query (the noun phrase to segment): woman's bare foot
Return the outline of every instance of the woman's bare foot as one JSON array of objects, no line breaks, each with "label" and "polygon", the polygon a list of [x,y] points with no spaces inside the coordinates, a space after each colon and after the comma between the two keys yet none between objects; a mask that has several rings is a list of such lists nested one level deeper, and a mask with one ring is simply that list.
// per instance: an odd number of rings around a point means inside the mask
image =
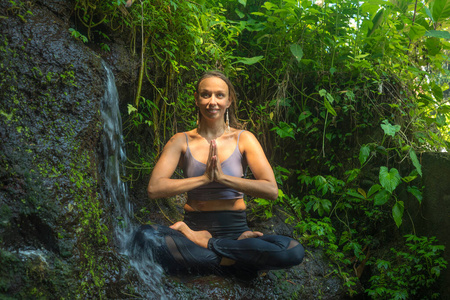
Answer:
[{"label": "woman's bare foot", "polygon": [[185,235],[188,239],[192,241],[196,244],[204,248],[208,248],[208,242],[211,237],[212,239],[212,235],[209,232],[205,230],[201,231],[195,231],[189,228],[188,225],[181,221],[179,221],[169,227],[175,230],[179,231]]},{"label": "woman's bare foot", "polygon": [[254,238],[258,237],[263,236],[263,233],[256,231],[246,231],[242,233],[238,239],[239,240],[245,239],[248,238]]}]

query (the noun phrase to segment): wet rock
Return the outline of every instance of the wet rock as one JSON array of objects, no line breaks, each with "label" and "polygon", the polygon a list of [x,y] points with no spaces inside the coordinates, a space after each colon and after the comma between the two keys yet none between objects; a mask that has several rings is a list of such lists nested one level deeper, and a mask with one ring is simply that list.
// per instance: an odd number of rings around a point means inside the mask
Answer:
[{"label": "wet rock", "polygon": [[[112,233],[105,230],[107,221],[106,210],[102,206],[97,179],[97,148],[101,132],[99,107],[105,88],[105,74],[100,57],[85,45],[71,36],[69,30],[69,20],[75,1],[1,1],[0,6],[0,93],[0,136],[0,236],[1,266],[0,297],[10,297],[16,295],[21,298],[74,298],[75,293],[81,296],[91,293],[107,294],[103,277],[118,266],[111,247]],[[98,291],[88,291],[95,286],[100,287]]]}]

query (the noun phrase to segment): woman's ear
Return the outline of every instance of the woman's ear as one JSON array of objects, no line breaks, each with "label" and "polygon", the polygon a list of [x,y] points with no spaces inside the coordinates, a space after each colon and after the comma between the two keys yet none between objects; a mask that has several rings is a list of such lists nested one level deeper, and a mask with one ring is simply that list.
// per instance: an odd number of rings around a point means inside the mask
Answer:
[{"label": "woman's ear", "polygon": [[198,95],[196,91],[194,94],[195,101],[195,105],[198,106]]}]

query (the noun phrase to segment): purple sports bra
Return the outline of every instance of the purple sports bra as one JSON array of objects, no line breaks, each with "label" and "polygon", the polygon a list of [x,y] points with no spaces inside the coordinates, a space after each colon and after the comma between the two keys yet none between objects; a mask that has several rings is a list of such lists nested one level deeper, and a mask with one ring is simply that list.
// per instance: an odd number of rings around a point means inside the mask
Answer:
[{"label": "purple sports bra", "polygon": [[[217,182],[211,182],[211,183],[204,185],[187,192],[188,198],[198,200],[209,200],[232,199],[238,199],[243,198],[244,194]],[[242,130],[238,136],[236,148],[230,156],[226,160],[221,163],[221,167],[224,174],[237,177],[243,177],[246,166],[242,155],[239,150],[239,137],[244,130]],[[204,175],[206,168],[206,164],[200,162],[193,157],[190,151],[187,134],[185,132],[187,145],[187,149],[184,155],[183,170],[184,175],[189,178]]]}]

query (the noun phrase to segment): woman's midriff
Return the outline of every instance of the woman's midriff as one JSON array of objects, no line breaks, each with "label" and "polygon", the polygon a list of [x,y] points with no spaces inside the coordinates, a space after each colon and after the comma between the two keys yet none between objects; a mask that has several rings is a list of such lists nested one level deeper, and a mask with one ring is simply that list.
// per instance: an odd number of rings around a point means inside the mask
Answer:
[{"label": "woman's midriff", "polygon": [[184,207],[185,211],[207,211],[238,210],[246,210],[246,205],[243,199],[218,200],[210,200],[206,201],[202,200],[188,200]]}]

